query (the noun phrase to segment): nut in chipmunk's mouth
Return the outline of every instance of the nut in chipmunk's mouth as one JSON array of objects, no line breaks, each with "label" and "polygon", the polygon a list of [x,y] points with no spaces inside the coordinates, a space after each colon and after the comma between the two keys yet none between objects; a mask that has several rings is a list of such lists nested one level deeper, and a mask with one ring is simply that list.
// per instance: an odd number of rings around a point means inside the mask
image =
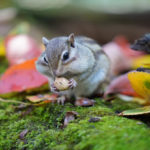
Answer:
[{"label": "nut in chipmunk's mouth", "polygon": [[70,89],[69,88],[69,80],[65,79],[67,78],[61,77],[60,78],[56,78],[54,82],[55,87],[59,90],[62,91]]}]

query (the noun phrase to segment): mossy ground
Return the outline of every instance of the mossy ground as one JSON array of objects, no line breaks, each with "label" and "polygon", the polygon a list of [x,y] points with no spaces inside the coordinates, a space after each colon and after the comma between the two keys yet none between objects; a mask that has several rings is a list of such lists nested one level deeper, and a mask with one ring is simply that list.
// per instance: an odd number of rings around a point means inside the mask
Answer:
[{"label": "mossy ground", "polygon": [[[20,150],[24,149],[31,150],[90,150],[135,150],[148,150],[150,147],[150,130],[148,126],[144,123],[138,120],[130,119],[122,117],[117,116],[116,112],[137,107],[138,105],[131,103],[124,102],[120,100],[115,100],[111,102],[105,102],[101,99],[97,98],[96,101],[96,105],[92,107],[76,107],[69,103],[67,103],[63,106],[55,104],[48,104],[44,106],[30,108],[23,110],[14,110],[14,104],[0,102],[0,150]],[[72,121],[66,128],[62,128],[64,118],[67,111],[75,111],[79,114],[76,120]],[[92,117],[101,117],[101,120],[97,122],[91,123],[88,120]],[[24,136],[24,140],[19,138],[20,133],[27,128],[29,132]],[[25,95],[12,97],[14,99],[26,102]],[[29,109],[33,110],[28,114],[25,114],[29,111]]]}]

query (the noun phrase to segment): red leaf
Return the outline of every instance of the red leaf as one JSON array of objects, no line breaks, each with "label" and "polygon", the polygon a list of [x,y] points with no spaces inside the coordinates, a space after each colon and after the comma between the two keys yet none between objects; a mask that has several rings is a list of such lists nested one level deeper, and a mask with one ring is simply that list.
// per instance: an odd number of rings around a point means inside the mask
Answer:
[{"label": "red leaf", "polygon": [[137,95],[131,86],[130,82],[129,82],[127,74],[123,74],[125,75],[122,75],[114,79],[107,88],[107,91],[106,89],[105,95],[112,94],[116,94],[116,93],[132,96],[137,96]]},{"label": "red leaf", "polygon": [[127,39],[123,36],[117,36],[116,38],[115,36],[114,42],[116,42],[116,44],[120,47],[122,52],[128,57],[133,58],[140,56],[144,54],[143,52],[135,51],[133,51],[130,47],[130,45]]},{"label": "red leaf", "polygon": [[0,94],[8,93],[13,92],[21,92],[25,90],[39,87],[47,83],[47,79],[37,71],[36,70],[35,66],[35,62],[37,59],[38,58],[33,58],[35,59],[29,60],[21,64],[15,65],[7,69],[7,70],[3,75],[1,78],[0,83]]},{"label": "red leaf", "polygon": [[124,71],[125,70],[129,70],[131,68],[133,60],[138,57],[144,54],[141,52],[134,51],[130,49],[130,45],[127,40],[123,37],[121,36],[116,37],[112,42],[110,42],[103,46],[103,49],[110,59],[111,63],[111,74],[114,75],[119,74],[119,73]]}]

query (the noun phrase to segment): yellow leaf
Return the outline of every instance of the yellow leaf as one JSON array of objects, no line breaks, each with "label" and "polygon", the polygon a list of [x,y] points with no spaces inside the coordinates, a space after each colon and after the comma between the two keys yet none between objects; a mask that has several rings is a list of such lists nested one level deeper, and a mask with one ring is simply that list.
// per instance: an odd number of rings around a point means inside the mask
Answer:
[{"label": "yellow leaf", "polygon": [[131,84],[133,89],[134,89],[136,93],[142,97],[149,103],[150,103],[150,74],[145,72],[141,72],[135,71],[136,72],[132,72],[128,73],[128,78]]},{"label": "yellow leaf", "polygon": [[5,56],[5,49],[4,42],[1,38],[0,40],[0,56]]},{"label": "yellow leaf", "polygon": [[145,55],[143,56],[142,56],[138,58],[136,58],[133,62],[133,67],[134,69],[138,68],[142,66],[143,67],[148,67],[145,65],[150,64],[150,55]]}]

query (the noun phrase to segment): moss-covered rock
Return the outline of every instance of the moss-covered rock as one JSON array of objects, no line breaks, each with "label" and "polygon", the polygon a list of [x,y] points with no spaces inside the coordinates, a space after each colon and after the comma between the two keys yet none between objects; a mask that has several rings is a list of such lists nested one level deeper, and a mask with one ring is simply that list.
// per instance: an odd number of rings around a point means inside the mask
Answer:
[{"label": "moss-covered rock", "polygon": [[[112,103],[111,107],[107,105],[101,100],[97,99],[97,104],[92,107],[74,107],[72,104],[68,103],[64,106],[49,104],[44,106],[38,107],[34,107],[30,113],[26,115],[22,115],[24,111],[28,111],[29,110],[24,110],[15,111],[12,106],[12,104],[0,103],[0,149],[5,150],[13,149],[17,149],[48,150],[68,150],[72,149],[79,150],[125,150],[127,149],[132,150],[139,149],[137,150],[149,149],[150,145],[150,130],[145,124],[138,121],[125,118],[117,116],[114,112],[115,107]],[[76,111],[79,115],[77,119],[73,121],[65,128],[61,129],[66,112],[72,110]],[[23,140],[19,138],[20,133],[27,128],[28,132],[25,136]],[[92,117],[101,117],[100,121],[92,123],[88,121]],[[124,104],[126,107],[130,104]],[[119,109],[119,107],[116,108]]]}]

